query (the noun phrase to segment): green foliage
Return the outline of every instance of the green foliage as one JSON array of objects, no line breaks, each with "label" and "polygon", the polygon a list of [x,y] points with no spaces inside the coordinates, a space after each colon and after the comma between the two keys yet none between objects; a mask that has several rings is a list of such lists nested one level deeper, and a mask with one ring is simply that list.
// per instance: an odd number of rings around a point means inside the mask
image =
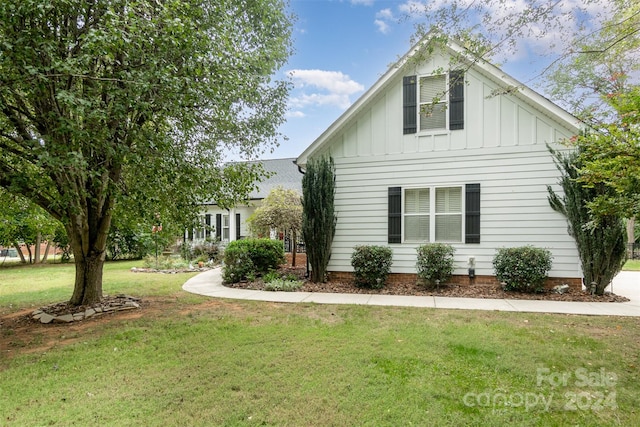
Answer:
[{"label": "green foliage", "polygon": [[255,157],[278,143],[278,127],[283,124],[289,83],[272,77],[290,55],[290,20],[282,0],[238,0],[215,3],[201,0],[159,2],[152,0],[57,1],[41,0],[5,0],[0,5],[0,186],[37,204],[66,226],[78,271],[71,304],[95,303],[102,295],[102,258],[113,216],[123,212],[145,224],[159,211],[167,222],[175,223],[194,216],[199,204],[212,199],[222,207],[244,198],[255,185],[256,169],[245,165],[222,166],[228,152],[241,157]]},{"label": "green foliage", "polygon": [[296,291],[302,287],[303,283],[302,281],[294,280],[289,280],[282,278],[277,278],[265,283],[264,290],[271,291],[280,291],[289,292]]},{"label": "green foliage", "polygon": [[440,243],[430,243],[422,245],[417,248],[417,261],[416,265],[418,278],[424,282],[427,286],[438,286],[447,282],[452,276],[454,269],[454,258],[455,248],[448,244]]},{"label": "green foliage", "polygon": [[219,242],[209,241],[204,242],[193,245],[192,250],[193,257],[197,259],[202,258],[208,262],[210,261],[216,263],[220,261],[221,256],[221,252],[219,246]]},{"label": "green foliage", "polygon": [[227,283],[235,283],[253,276],[266,273],[277,268],[281,264],[285,262],[283,243],[277,240],[263,239],[244,239],[230,242],[226,247],[224,251],[223,262],[223,280]]},{"label": "green foliage", "polygon": [[312,282],[325,282],[327,269],[331,253],[331,248],[335,232],[337,217],[334,209],[335,187],[335,170],[332,158],[309,159],[302,181],[303,193],[302,205],[303,210],[302,234],[306,247],[307,258],[311,267],[310,278]]},{"label": "green foliage", "polygon": [[288,189],[278,186],[270,191],[270,192],[261,204],[247,220],[254,235],[267,235],[271,229],[275,229],[284,233],[291,233],[292,249],[292,265],[295,266],[295,257],[297,246],[297,237],[301,231],[302,223],[302,211],[301,196],[296,190]]},{"label": "green foliage", "polygon": [[532,292],[539,292],[543,290],[545,281],[552,264],[552,256],[550,250],[528,246],[509,248],[501,248],[497,250],[493,262],[496,276],[501,282],[505,283],[505,290],[511,291]]},{"label": "green foliage", "polygon": [[367,246],[364,245],[355,247],[351,257],[351,264],[354,268],[355,286],[377,289],[384,287],[392,265],[392,249],[386,246]]},{"label": "green foliage", "polygon": [[564,194],[558,195],[548,185],[548,199],[552,208],[565,216],[568,224],[568,232],[575,240],[580,258],[585,285],[596,284],[595,294],[602,295],[615,276],[623,267],[626,257],[626,228],[623,219],[617,215],[600,215],[597,228],[588,226],[593,218],[589,209],[590,203],[602,196],[606,197],[613,191],[604,184],[589,186],[581,181],[581,151],[577,151],[565,154],[550,149],[554,158],[556,165],[562,174],[560,184]]},{"label": "green foliage", "polygon": [[273,281],[281,278],[280,274],[276,271],[270,271],[263,275],[263,279],[262,277],[264,283],[269,283]]},{"label": "green foliage", "polygon": [[611,124],[597,132],[584,133],[572,138],[572,142],[577,148],[580,155],[579,161],[580,165],[578,180],[585,186],[593,189],[593,197],[588,201],[587,206],[592,214],[593,227],[600,226],[602,219],[608,216],[615,216],[631,218],[640,216],[640,132],[638,128],[640,124],[640,88],[636,88],[636,123],[632,125]]},{"label": "green foliage", "polygon": [[[134,228],[117,224],[113,224],[109,231],[107,243],[107,255],[110,260],[125,259],[141,259],[146,255],[154,251],[155,245],[154,236],[150,235],[146,228],[138,225]],[[163,235],[159,243],[160,251],[168,243],[166,235]]]},{"label": "green foliage", "polygon": [[302,211],[301,196],[296,190],[288,189],[278,186],[270,191],[266,198],[262,200],[261,204],[247,220],[252,230],[257,234],[268,234],[270,229],[276,229],[283,232],[287,232],[292,231],[296,233],[300,233],[302,222]]}]

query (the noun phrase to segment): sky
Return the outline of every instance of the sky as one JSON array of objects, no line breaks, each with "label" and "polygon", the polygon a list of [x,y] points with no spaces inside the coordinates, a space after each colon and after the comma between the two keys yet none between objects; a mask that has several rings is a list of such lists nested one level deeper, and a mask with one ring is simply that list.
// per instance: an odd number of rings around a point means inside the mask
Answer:
[{"label": "sky", "polygon": [[[286,122],[279,130],[286,137],[274,151],[263,155],[264,159],[296,157],[339,117],[354,102],[386,72],[388,68],[411,48],[410,38],[414,31],[415,19],[402,19],[412,7],[420,3],[416,0],[290,0],[290,11],[295,17],[292,34],[294,51],[278,77],[288,76],[293,84],[288,103]],[[498,59],[503,70],[525,84],[533,86],[531,79],[551,61],[536,54],[548,51],[563,35],[551,32],[527,45],[521,46],[517,55]],[[577,0],[566,0],[560,3],[567,12]],[[516,12],[521,0],[506,1]],[[495,10],[495,14],[508,14],[508,9]],[[431,0],[430,4],[447,2],[451,0]],[[566,29],[575,24],[568,23]]]}]

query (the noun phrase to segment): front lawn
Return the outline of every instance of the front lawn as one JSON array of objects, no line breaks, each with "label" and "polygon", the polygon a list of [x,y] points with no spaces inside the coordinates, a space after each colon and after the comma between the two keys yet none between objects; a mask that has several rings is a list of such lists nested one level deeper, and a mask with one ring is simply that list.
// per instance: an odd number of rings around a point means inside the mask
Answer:
[{"label": "front lawn", "polygon": [[[39,325],[27,335],[20,328],[6,329],[11,314],[0,317],[2,336],[1,376],[0,425],[126,425],[169,426],[173,425],[370,426],[426,425],[432,426],[555,425],[640,425],[639,343],[637,336],[640,319],[387,307],[290,304],[212,299],[185,294],[179,287],[190,276],[130,273],[131,263],[114,263],[105,270],[105,292],[143,296],[143,310],[66,325]],[[0,271],[0,297],[3,311],[10,313],[18,308],[68,298],[73,269],[66,273],[58,267],[25,268]],[[32,290],[31,279],[42,275],[51,278],[48,286],[36,280]],[[5,273],[14,276],[8,285]]]},{"label": "front lawn", "polygon": [[623,270],[628,271],[640,271],[640,259],[637,259],[633,260],[628,260],[625,264],[623,268]]}]

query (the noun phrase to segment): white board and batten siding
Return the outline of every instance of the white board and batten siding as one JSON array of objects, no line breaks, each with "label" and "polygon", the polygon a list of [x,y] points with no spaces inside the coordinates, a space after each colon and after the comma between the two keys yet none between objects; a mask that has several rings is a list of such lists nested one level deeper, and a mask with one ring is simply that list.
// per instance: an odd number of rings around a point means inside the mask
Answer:
[{"label": "white board and batten siding", "polygon": [[[490,96],[498,86],[494,81],[472,68],[465,73],[464,129],[432,131],[403,135],[402,108],[402,75],[393,78],[385,88],[354,112],[352,117],[325,142],[317,154],[332,155],[336,168],[336,185],[335,207],[339,218],[328,271],[353,271],[349,260],[356,245],[389,245],[394,253],[392,273],[415,273],[417,243],[387,244],[388,187],[415,188],[480,183],[480,244],[452,243],[456,250],[456,274],[467,274],[469,257],[475,257],[477,275],[494,275],[492,261],[498,248],[530,245],[550,249],[554,257],[550,277],[581,277],[578,255],[574,240],[568,235],[566,219],[550,207],[547,198],[547,184],[559,191],[558,180],[560,175],[546,146],[571,137],[578,128],[568,126],[543,109],[537,109],[534,103],[513,94]],[[439,65],[434,62],[414,71],[418,75],[429,75],[430,68]]]}]

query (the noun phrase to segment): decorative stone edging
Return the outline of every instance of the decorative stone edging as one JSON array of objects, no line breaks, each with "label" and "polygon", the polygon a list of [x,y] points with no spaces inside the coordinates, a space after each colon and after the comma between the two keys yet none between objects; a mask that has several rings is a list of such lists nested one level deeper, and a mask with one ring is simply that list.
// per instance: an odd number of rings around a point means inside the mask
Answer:
[{"label": "decorative stone edging", "polygon": [[198,272],[202,272],[207,271],[211,269],[210,267],[196,267],[180,269],[160,269],[148,268],[132,267],[130,271],[136,273],[149,273],[174,274],[181,273]]},{"label": "decorative stone edging", "polygon": [[114,312],[136,309],[140,309],[140,299],[127,295],[121,294],[114,297],[105,297],[103,301],[89,306],[81,307],[80,310],[72,313],[55,314],[65,303],[53,305],[35,310],[32,314],[32,319],[39,321],[44,324],[53,323],[67,323],[84,320],[92,317]]}]

